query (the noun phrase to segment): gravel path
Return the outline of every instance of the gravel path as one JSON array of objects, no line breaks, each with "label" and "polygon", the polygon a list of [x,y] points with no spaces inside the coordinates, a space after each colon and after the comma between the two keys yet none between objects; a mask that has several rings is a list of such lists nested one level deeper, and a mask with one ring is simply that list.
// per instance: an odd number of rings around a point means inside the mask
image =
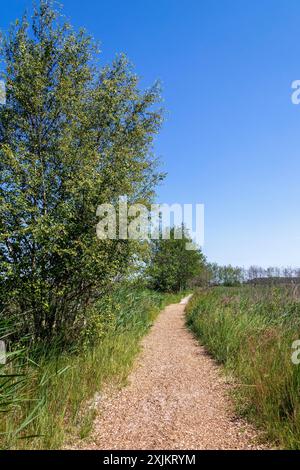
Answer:
[{"label": "gravel path", "polygon": [[260,448],[255,444],[256,434],[247,424],[235,418],[230,410],[230,402],[227,395],[228,388],[217,366],[186,328],[184,322],[184,313],[185,303],[168,306],[161,314],[143,343],[143,350],[129,379],[129,384],[121,390],[107,393],[99,403],[100,410],[90,443],[79,446],[91,449],[146,449],[150,450],[163,449],[249,449]]}]

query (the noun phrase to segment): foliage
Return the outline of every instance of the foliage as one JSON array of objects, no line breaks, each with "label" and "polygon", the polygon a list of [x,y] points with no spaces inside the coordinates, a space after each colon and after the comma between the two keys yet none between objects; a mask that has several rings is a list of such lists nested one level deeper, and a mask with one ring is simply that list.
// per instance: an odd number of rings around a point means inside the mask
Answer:
[{"label": "foliage", "polygon": [[201,273],[205,268],[205,258],[199,249],[187,250],[187,244],[193,243],[187,234],[182,234],[181,238],[176,238],[177,227],[170,228],[170,239],[165,239],[161,238],[157,240],[152,240],[150,265],[148,271],[151,287],[157,290],[168,292],[176,292],[187,289],[189,281]]},{"label": "foliage", "polygon": [[96,62],[97,50],[90,37],[83,31],[76,32],[67,24],[63,22],[48,0],[41,0],[39,7],[35,9],[31,23],[25,16],[13,26],[2,42],[1,57],[5,62],[4,78],[7,90],[7,105],[0,108],[0,315],[8,317],[22,314],[22,333],[30,335],[33,340],[48,340],[60,334],[65,342],[72,342],[85,323],[85,310],[101,291],[126,271],[132,257],[138,253],[138,245],[124,240],[98,240],[95,231],[97,206],[102,203],[115,203],[120,195],[126,194],[131,202],[150,202],[157,181],[162,177],[156,170],[156,161],[151,152],[152,141],[161,124],[161,111],[152,106],[159,100],[159,88],[155,86],[144,92],[139,91],[137,78],[125,56],[118,57],[110,66],[99,69]]},{"label": "foliage", "polygon": [[220,284],[226,286],[235,286],[240,284],[244,279],[244,273],[242,268],[236,267],[229,265],[224,266],[220,266],[215,263],[210,263],[208,268],[211,273],[211,282],[215,284]]}]

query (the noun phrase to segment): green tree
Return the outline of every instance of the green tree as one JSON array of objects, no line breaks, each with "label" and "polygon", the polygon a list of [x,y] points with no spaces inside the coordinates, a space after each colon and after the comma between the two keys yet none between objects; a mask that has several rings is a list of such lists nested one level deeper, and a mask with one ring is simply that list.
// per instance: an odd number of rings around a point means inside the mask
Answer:
[{"label": "green tree", "polygon": [[85,308],[109,282],[126,270],[132,256],[139,249],[133,243],[122,240],[99,241],[96,236],[96,208],[100,203],[115,203],[120,195],[126,194],[130,202],[148,203],[152,198],[156,183],[162,177],[156,170],[156,161],[151,152],[153,138],[160,128],[162,118],[160,110],[156,110],[154,105],[159,101],[159,89],[157,85],[144,92],[139,91],[138,79],[124,56],[118,57],[111,66],[100,69],[97,65],[97,49],[90,37],[82,30],[75,32],[70,25],[62,21],[59,13],[54,10],[50,1],[42,0],[29,21],[26,16],[15,24],[1,42],[1,57],[5,64],[4,78],[7,91],[7,105],[0,108],[0,314],[22,313],[23,327],[36,339],[44,339],[65,331],[69,337],[82,325]]},{"label": "green tree", "polygon": [[165,239],[153,240],[151,243],[151,251],[150,264],[148,270],[151,286],[155,289],[170,292],[177,292],[186,289],[190,280],[201,274],[205,268],[205,257],[199,249],[187,250],[186,245],[192,242],[191,238],[187,235],[183,233],[181,239],[176,238],[176,233],[178,229],[174,227],[170,229],[170,239]]},{"label": "green tree", "polygon": [[211,274],[211,282],[217,284],[228,286],[235,286],[240,284],[244,281],[245,275],[244,270],[239,267],[234,267],[230,265],[220,266],[216,263],[212,263],[208,265],[208,269]]}]

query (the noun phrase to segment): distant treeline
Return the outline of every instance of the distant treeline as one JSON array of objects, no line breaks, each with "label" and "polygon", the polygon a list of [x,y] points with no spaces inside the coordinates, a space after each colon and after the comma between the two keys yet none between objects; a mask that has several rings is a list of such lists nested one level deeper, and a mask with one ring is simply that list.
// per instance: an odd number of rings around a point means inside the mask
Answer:
[{"label": "distant treeline", "polygon": [[271,267],[265,268],[258,266],[251,266],[248,268],[238,267],[229,265],[221,266],[216,263],[207,264],[205,272],[199,277],[193,281],[193,285],[204,285],[202,284],[233,286],[244,283],[259,284],[265,284],[269,283],[276,284],[288,284],[286,283],[300,284],[300,268],[282,267]]}]

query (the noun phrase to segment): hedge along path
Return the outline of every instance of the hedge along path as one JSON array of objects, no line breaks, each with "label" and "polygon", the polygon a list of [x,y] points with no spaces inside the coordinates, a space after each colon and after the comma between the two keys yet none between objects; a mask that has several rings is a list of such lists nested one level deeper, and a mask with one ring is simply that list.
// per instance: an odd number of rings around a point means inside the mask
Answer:
[{"label": "hedge along path", "polygon": [[188,299],[183,299],[181,303],[168,306],[160,315],[148,335],[142,342],[143,349],[129,378],[129,384],[120,390],[107,391],[98,404],[99,412],[89,444],[82,443],[77,447],[91,449],[154,449],[256,449],[261,447],[257,445],[257,434],[249,425],[234,416],[228,394],[228,386],[220,373],[219,368],[188,330],[185,325],[184,310]]}]

